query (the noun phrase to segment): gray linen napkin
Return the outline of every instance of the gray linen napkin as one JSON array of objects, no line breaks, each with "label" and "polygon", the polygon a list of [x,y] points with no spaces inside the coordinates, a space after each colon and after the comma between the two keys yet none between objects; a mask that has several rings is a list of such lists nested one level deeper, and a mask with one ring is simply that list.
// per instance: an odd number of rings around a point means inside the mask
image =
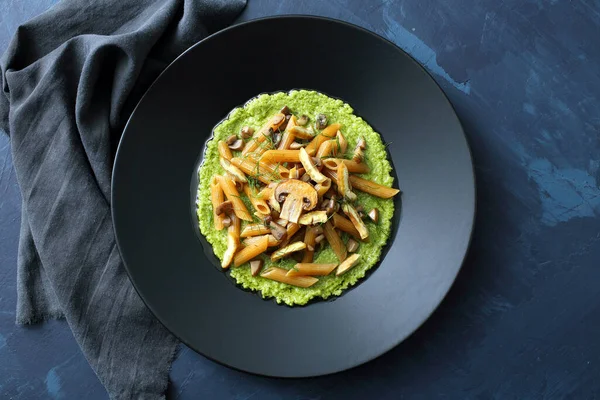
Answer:
[{"label": "gray linen napkin", "polygon": [[64,0],[47,12],[19,27],[7,51],[0,61],[0,128],[10,135],[13,160],[22,196],[22,225],[19,249],[17,323],[30,324],[49,318],[65,317],[87,359],[112,398],[125,399],[163,398],[168,382],[168,372],[178,343],[147,310],[129,281],[115,244],[110,209],[110,182],[114,153],[123,127],[133,107],[144,91],[163,68],[189,46],[232,21],[244,7],[246,0]]}]

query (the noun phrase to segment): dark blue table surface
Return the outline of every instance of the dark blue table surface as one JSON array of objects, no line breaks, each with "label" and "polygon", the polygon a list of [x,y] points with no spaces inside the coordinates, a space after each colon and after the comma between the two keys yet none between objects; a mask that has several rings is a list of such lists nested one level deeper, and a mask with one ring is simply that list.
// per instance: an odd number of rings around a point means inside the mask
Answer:
[{"label": "dark blue table surface", "polygon": [[[471,249],[457,281],[438,310],[414,335],[389,353],[359,368],[333,376],[307,380],[272,380],[230,370],[183,348],[171,371],[170,399],[327,399],[348,398],[399,399],[564,399],[600,399],[600,0],[467,0],[445,1],[359,0],[303,1],[251,0],[240,21],[275,14],[301,13],[323,15],[355,23],[388,38],[421,62],[447,92],[463,123],[473,152],[478,188],[477,219]],[[107,395],[80,352],[65,322],[53,321],[30,327],[15,326],[16,260],[20,213],[20,199],[7,137],[0,134],[0,398],[29,399],[45,398],[104,399]],[[54,0],[0,0],[0,52],[4,51],[18,24],[50,7]]]}]

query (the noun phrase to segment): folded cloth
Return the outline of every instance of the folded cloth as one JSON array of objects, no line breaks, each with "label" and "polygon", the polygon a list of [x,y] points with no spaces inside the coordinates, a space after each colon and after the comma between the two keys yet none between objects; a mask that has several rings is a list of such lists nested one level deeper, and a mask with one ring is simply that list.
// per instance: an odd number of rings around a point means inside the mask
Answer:
[{"label": "folded cloth", "polygon": [[129,281],[115,243],[110,208],[110,181],[115,149],[125,122],[139,98],[164,67],[189,46],[232,21],[244,7],[246,0],[64,0],[45,13],[19,27],[7,51],[0,61],[0,126],[10,137],[13,161],[22,196],[22,225],[18,257],[18,289],[17,324],[30,324],[49,318],[65,317],[85,356],[113,399],[145,399],[164,398],[170,365],[178,342],[148,311]]}]

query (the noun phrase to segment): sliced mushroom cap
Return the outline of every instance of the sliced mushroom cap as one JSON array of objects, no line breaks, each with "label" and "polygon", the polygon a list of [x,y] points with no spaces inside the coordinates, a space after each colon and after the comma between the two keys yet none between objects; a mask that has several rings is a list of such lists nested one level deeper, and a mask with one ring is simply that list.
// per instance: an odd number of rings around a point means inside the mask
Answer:
[{"label": "sliced mushroom cap", "polygon": [[310,118],[306,115],[303,115],[299,117],[297,121],[297,125],[304,126],[308,123],[309,119]]},{"label": "sliced mushroom cap", "polygon": [[258,260],[254,260],[250,261],[250,265],[251,271],[252,276],[257,276],[260,272],[263,266],[263,260],[259,259]]},{"label": "sliced mushroom cap", "polygon": [[371,220],[375,223],[378,223],[379,217],[379,211],[377,208],[373,208],[373,209],[369,211],[368,215]]},{"label": "sliced mushroom cap", "polygon": [[231,150],[238,151],[242,150],[244,146],[244,143],[242,139],[237,139],[234,143],[228,146]]},{"label": "sliced mushroom cap", "polygon": [[215,213],[218,215],[225,213],[231,212],[233,209],[233,205],[232,201],[227,200],[229,201],[225,201],[218,205],[215,209]]},{"label": "sliced mushroom cap", "polygon": [[255,130],[251,127],[247,126],[244,126],[241,130],[240,134],[243,139],[247,139],[251,137],[254,133]]},{"label": "sliced mushroom cap", "polygon": [[290,145],[290,149],[295,150],[297,150],[301,148],[306,146],[308,144],[306,143],[300,143],[293,141]]},{"label": "sliced mushroom cap", "polygon": [[327,123],[327,117],[323,114],[318,114],[316,118],[316,124],[317,128],[321,130],[326,128],[328,124]]},{"label": "sliced mushroom cap", "polygon": [[239,138],[235,135],[231,135],[226,139],[226,143],[227,145],[231,145]]},{"label": "sliced mushroom cap", "polygon": [[347,248],[348,252],[352,253],[356,252],[359,246],[358,242],[353,239],[349,239],[347,243]]},{"label": "sliced mushroom cap", "polygon": [[278,184],[274,191],[274,196],[277,201],[284,201],[280,213],[280,218],[282,218],[297,224],[302,210],[311,210],[316,207],[318,199],[317,193],[313,186],[305,182],[295,179],[288,179]]},{"label": "sliced mushroom cap", "polygon": [[280,114],[281,113],[285,115],[291,115],[291,111],[287,105],[286,105],[280,110]]},{"label": "sliced mushroom cap", "polygon": [[283,239],[286,236],[287,232],[285,228],[277,223],[273,221],[272,220],[269,224],[269,228],[271,229],[271,233],[275,238],[275,239],[279,241]]}]

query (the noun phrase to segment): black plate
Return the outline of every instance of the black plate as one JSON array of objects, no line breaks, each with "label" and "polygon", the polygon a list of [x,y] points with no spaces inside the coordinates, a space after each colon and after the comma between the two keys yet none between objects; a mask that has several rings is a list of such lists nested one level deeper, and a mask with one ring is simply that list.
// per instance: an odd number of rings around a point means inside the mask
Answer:
[{"label": "black plate", "polygon": [[[114,168],[112,202],[114,223],[119,248],[134,286],[157,318],[185,343],[203,355],[237,369],[270,376],[299,377],[333,373],[369,361],[397,345],[426,320],[448,291],[466,254],[474,219],[474,178],[469,150],[460,124],[448,100],[433,80],[414,60],[391,43],[361,28],[329,19],[296,16],[263,19],[231,27],[196,44],[170,65],[146,93],[128,122],[118,150]],[[279,305],[236,287],[225,274],[210,265],[215,256],[206,253],[199,239],[190,211],[196,162],[214,125],[234,107],[259,94],[299,87],[313,89],[345,100],[390,143],[389,149],[403,195],[401,215],[395,215],[397,221],[389,249],[380,266],[355,289],[334,300],[293,308]]]}]

